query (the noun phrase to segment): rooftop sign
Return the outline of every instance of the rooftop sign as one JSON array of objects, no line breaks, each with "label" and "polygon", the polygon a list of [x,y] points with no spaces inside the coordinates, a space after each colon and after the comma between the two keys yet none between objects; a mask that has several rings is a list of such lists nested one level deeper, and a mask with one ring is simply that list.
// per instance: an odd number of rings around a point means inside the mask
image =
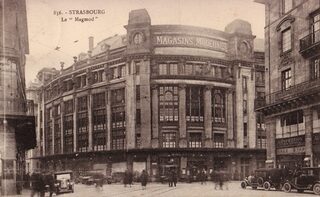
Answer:
[{"label": "rooftop sign", "polygon": [[221,40],[209,38],[195,36],[183,35],[155,35],[153,41],[154,46],[169,47],[175,46],[196,48],[201,48],[218,51],[227,52],[227,42]]}]

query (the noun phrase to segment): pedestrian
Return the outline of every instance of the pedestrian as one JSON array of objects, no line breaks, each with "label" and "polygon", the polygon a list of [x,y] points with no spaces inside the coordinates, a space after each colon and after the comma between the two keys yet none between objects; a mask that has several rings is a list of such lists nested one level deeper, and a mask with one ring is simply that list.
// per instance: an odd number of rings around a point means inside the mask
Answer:
[{"label": "pedestrian", "polygon": [[17,174],[16,177],[16,190],[18,195],[20,195],[23,187],[23,182],[22,178],[20,174]]},{"label": "pedestrian", "polygon": [[223,172],[219,172],[219,184],[220,190],[223,190],[224,180],[224,173]]},{"label": "pedestrian", "polygon": [[46,179],[45,183],[46,181],[46,183],[49,187],[49,196],[52,197],[52,195],[54,192],[54,175],[51,171],[48,175],[47,173]]},{"label": "pedestrian", "polygon": [[171,186],[172,186],[176,187],[177,181],[177,174],[175,169],[172,169],[171,172],[171,179],[172,181]]},{"label": "pedestrian", "polygon": [[145,190],[146,188],[147,183],[148,179],[148,175],[146,171],[144,170],[143,170],[140,177],[141,185],[142,185],[142,189]]},{"label": "pedestrian", "polygon": [[31,197],[35,197],[34,196],[36,193],[38,197],[39,193],[39,190],[40,192],[39,185],[39,174],[34,172],[34,173],[31,174],[30,180],[31,196]]},{"label": "pedestrian", "polygon": [[46,190],[45,186],[46,188],[45,183],[45,178],[43,174],[39,174],[39,179],[38,177],[39,182],[38,180],[39,185],[39,189],[40,197],[44,197],[45,195],[45,188]]},{"label": "pedestrian", "polygon": [[173,185],[173,181],[172,170],[170,169],[167,175],[168,177],[169,188],[170,187],[174,186]]},{"label": "pedestrian", "polygon": [[129,173],[127,169],[124,174],[123,181],[124,187],[127,187],[127,185],[129,181],[128,178],[129,180],[129,174],[127,173]]},{"label": "pedestrian", "polygon": [[128,171],[128,183],[130,188],[133,182],[133,173],[130,171]]},{"label": "pedestrian", "polygon": [[200,177],[201,185],[204,184],[206,184],[206,173],[204,169],[200,172]]},{"label": "pedestrian", "polygon": [[216,170],[213,174],[213,180],[215,187],[215,191],[219,185],[220,181],[220,175]]}]

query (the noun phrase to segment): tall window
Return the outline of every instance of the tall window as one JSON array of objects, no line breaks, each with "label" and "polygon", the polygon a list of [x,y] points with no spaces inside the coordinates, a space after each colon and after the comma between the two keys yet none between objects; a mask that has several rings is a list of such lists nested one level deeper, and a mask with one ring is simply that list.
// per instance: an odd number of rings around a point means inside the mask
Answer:
[{"label": "tall window", "polygon": [[84,152],[88,151],[88,113],[86,112],[82,112],[77,114],[78,116],[77,120],[78,120],[77,124],[78,128],[78,151],[83,152]]},{"label": "tall window", "polygon": [[96,71],[92,73],[93,79],[93,84],[96,83],[102,82],[103,80],[103,76],[104,70],[98,70],[100,71]]},{"label": "tall window", "polygon": [[93,149],[96,151],[101,150],[105,150],[106,148],[106,132],[105,134],[106,128],[106,118],[105,99],[105,94],[104,92],[102,93],[98,93],[93,95],[93,121]]},{"label": "tall window", "polygon": [[175,148],[176,146],[176,133],[174,132],[170,132],[166,133],[162,133],[162,147],[165,148]]},{"label": "tall window", "polygon": [[73,115],[66,115],[68,116],[64,116],[64,153],[69,153],[73,152]]},{"label": "tall window", "polygon": [[247,92],[248,81],[248,77],[244,76],[243,75],[242,81],[243,91],[246,92]]},{"label": "tall window", "polygon": [[201,148],[202,146],[202,134],[200,133],[189,133],[189,147],[192,148]]},{"label": "tall window", "polygon": [[316,43],[320,41],[320,12],[317,13],[317,14],[312,17],[312,24],[311,28],[313,35],[313,43]]},{"label": "tall window", "polygon": [[65,101],[64,104],[64,113],[67,114],[73,113],[73,100],[71,99],[72,100]]},{"label": "tall window", "polygon": [[191,64],[186,64],[185,67],[185,74],[188,75],[192,75],[193,73],[193,65]]},{"label": "tall window", "polygon": [[292,76],[291,73],[291,69],[287,69],[287,70],[282,71],[281,74],[282,90],[285,90],[291,87],[292,84],[291,83]]},{"label": "tall window", "polygon": [[221,90],[212,90],[212,102],[211,100],[212,106],[212,111],[213,121],[216,123],[225,123],[225,99]]},{"label": "tall window", "polygon": [[112,79],[116,79],[120,77],[119,76],[118,67],[113,67],[112,69],[111,67]]},{"label": "tall window", "polygon": [[319,79],[320,77],[320,57],[317,57],[317,58],[311,61],[311,79]]},{"label": "tall window", "polygon": [[138,61],[136,61],[135,64],[135,74],[138,75],[140,74],[140,67],[141,63]]},{"label": "tall window", "polygon": [[56,154],[60,154],[61,152],[61,120],[62,119],[59,118],[55,119],[54,130],[54,136],[55,138],[54,143],[55,141],[54,149],[54,153]]},{"label": "tall window", "polygon": [[217,148],[223,148],[224,146],[224,134],[218,133],[214,133],[214,147]]},{"label": "tall window", "polygon": [[291,50],[292,46],[291,30],[291,28],[289,28],[285,29],[285,30],[281,32],[282,46],[282,52],[286,52],[290,50]]},{"label": "tall window", "polygon": [[159,75],[167,75],[168,73],[167,68],[167,64],[159,64]]},{"label": "tall window", "polygon": [[119,77],[121,78],[126,76],[126,69],[125,65],[121,65],[120,67],[119,65],[119,72],[120,76]]},{"label": "tall window", "polygon": [[159,89],[159,110],[160,122],[177,122],[178,120],[179,115],[178,112],[179,107],[178,100],[179,100],[178,95],[178,87],[176,86],[160,86]]},{"label": "tall window", "polygon": [[204,106],[203,91],[203,87],[199,87],[196,86],[192,87],[187,87],[186,90],[186,109],[187,121],[190,122],[203,122],[204,118],[203,119],[204,113]]},{"label": "tall window", "polygon": [[282,0],[282,11],[283,13],[287,13],[289,11],[293,8],[293,0]]},{"label": "tall window", "polygon": [[266,136],[264,136],[258,135],[257,140],[257,147],[260,148],[266,148]]},{"label": "tall window", "polygon": [[46,133],[46,154],[48,155],[52,154],[52,142],[53,138],[52,133],[52,122],[51,120],[47,122]]},{"label": "tall window", "polygon": [[123,87],[122,89],[112,90],[111,93],[111,113],[112,119],[111,117],[112,133],[111,132],[112,139],[111,143],[112,145],[112,149],[124,149],[125,147],[125,132],[126,128],[125,107],[125,90]]},{"label": "tall window", "polygon": [[170,63],[169,65],[170,71],[170,75],[178,75],[178,67],[177,63]]}]

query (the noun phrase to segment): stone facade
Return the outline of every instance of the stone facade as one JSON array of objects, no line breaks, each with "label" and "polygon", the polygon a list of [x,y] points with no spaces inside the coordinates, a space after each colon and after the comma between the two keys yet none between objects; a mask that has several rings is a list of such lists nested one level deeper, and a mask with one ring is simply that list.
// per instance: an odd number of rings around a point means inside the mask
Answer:
[{"label": "stone facade", "polygon": [[294,166],[298,165],[319,166],[318,151],[318,133],[320,132],[319,121],[320,114],[319,105],[319,87],[320,31],[320,3],[316,0],[304,0],[282,1],[273,0],[269,1],[256,1],[265,4],[266,12],[265,44],[266,48],[265,53],[266,81],[265,87],[266,91],[265,103],[256,109],[266,115],[267,135],[268,143],[267,150],[268,163],[274,167]]},{"label": "stone facade", "polygon": [[[255,38],[252,34],[250,24],[245,21],[237,20],[229,24],[224,31],[181,25],[151,25],[151,20],[146,10],[133,10],[129,14],[129,21],[126,27],[127,35],[110,37],[102,41],[94,48],[89,48],[88,58],[76,61],[71,67],[64,69],[42,88],[42,121],[37,125],[43,125],[43,135],[42,153],[39,157],[45,166],[55,170],[72,169],[80,175],[99,170],[103,173],[112,174],[127,169],[140,172],[146,168],[152,180],[159,180],[172,168],[176,169],[181,180],[192,180],[201,169],[205,169],[208,174],[216,170],[230,170],[235,180],[248,175],[250,171],[263,166],[265,161],[265,147],[257,140],[256,115],[254,111],[254,101],[257,86],[262,91],[264,84],[256,85],[256,66],[263,66],[263,51],[255,51]],[[266,138],[261,132],[258,139]],[[88,39],[92,47],[93,38]]]},{"label": "stone facade", "polygon": [[1,33],[0,38],[0,44],[1,48],[0,53],[0,101],[0,170],[1,195],[8,195],[16,193],[16,181],[24,174],[24,150],[35,147],[34,116],[27,116],[27,103],[25,91],[25,54],[29,53],[27,21],[26,16],[26,6],[25,1],[1,1],[1,7],[0,12],[2,19],[0,22]]}]

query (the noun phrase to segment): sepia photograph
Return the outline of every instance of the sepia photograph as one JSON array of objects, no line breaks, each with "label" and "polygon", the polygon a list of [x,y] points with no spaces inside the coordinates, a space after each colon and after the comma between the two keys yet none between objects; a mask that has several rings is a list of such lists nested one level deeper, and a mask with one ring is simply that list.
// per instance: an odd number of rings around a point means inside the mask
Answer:
[{"label": "sepia photograph", "polygon": [[142,197],[271,197],[320,196],[320,0],[103,0],[0,0],[0,196],[17,197]]}]

